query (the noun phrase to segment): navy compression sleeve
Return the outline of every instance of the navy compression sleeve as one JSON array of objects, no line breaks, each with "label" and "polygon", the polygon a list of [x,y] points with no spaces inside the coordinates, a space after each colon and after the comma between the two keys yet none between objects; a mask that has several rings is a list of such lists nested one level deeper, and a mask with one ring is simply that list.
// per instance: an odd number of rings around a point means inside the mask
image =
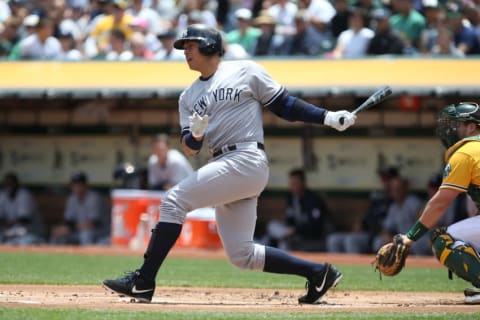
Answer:
[{"label": "navy compression sleeve", "polygon": [[270,104],[266,105],[268,109],[278,116],[288,121],[301,121],[311,123],[323,124],[327,110],[323,108],[310,104],[303,100],[290,95],[285,88],[282,93],[274,100]]}]

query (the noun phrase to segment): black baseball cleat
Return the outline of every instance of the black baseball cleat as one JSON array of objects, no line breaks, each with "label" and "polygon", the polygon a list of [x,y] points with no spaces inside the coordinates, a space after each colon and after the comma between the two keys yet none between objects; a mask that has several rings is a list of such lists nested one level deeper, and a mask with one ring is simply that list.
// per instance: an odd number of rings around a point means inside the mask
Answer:
[{"label": "black baseball cleat", "polygon": [[152,299],[154,293],[155,287],[155,282],[146,280],[142,277],[138,270],[131,272],[127,273],[124,277],[112,280],[108,279],[103,281],[103,286],[108,289],[122,296],[127,296],[135,299],[141,302],[150,303]]},{"label": "black baseball cleat", "polygon": [[337,270],[331,265],[327,262],[323,271],[315,275],[311,278],[307,280],[306,284],[307,294],[299,298],[298,301],[301,304],[314,304],[318,302],[321,298],[331,287],[335,287],[342,277],[343,277],[342,273]]}]

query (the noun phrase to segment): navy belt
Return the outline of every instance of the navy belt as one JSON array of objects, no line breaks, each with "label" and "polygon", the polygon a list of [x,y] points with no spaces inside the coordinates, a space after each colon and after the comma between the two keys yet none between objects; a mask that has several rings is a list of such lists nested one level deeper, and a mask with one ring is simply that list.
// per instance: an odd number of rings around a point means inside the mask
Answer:
[{"label": "navy belt", "polygon": [[[225,147],[224,147],[213,152],[213,157],[217,157],[227,152],[233,151],[237,150],[237,146],[235,144]],[[265,147],[263,143],[257,142],[257,148],[261,150],[265,150]]]}]

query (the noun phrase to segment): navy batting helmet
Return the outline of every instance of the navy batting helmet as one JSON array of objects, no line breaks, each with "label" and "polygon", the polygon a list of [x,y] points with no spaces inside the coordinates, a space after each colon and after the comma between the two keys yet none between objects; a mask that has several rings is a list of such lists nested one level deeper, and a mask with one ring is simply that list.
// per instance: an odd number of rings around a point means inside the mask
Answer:
[{"label": "navy batting helmet", "polygon": [[203,55],[211,56],[217,54],[221,56],[224,54],[223,44],[222,41],[222,37],[219,31],[215,29],[202,24],[191,24],[187,29],[182,35],[181,37],[174,42],[174,47],[177,49],[183,50],[185,41],[199,41],[199,50]]}]

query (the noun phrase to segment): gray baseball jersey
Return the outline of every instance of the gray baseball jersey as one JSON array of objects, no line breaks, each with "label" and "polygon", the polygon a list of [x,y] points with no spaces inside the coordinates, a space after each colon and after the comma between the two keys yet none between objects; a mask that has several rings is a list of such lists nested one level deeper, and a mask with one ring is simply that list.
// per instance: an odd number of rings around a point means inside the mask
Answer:
[{"label": "gray baseball jersey", "polygon": [[189,127],[189,117],[196,111],[200,116],[209,115],[209,122],[204,138],[210,150],[216,150],[223,146],[243,142],[263,142],[262,105],[266,105],[273,100],[282,92],[283,88],[270,77],[262,66],[254,62],[245,60],[245,61],[223,61],[214,75],[207,80],[198,79],[182,93],[179,100],[180,116],[180,123],[182,128]]}]

